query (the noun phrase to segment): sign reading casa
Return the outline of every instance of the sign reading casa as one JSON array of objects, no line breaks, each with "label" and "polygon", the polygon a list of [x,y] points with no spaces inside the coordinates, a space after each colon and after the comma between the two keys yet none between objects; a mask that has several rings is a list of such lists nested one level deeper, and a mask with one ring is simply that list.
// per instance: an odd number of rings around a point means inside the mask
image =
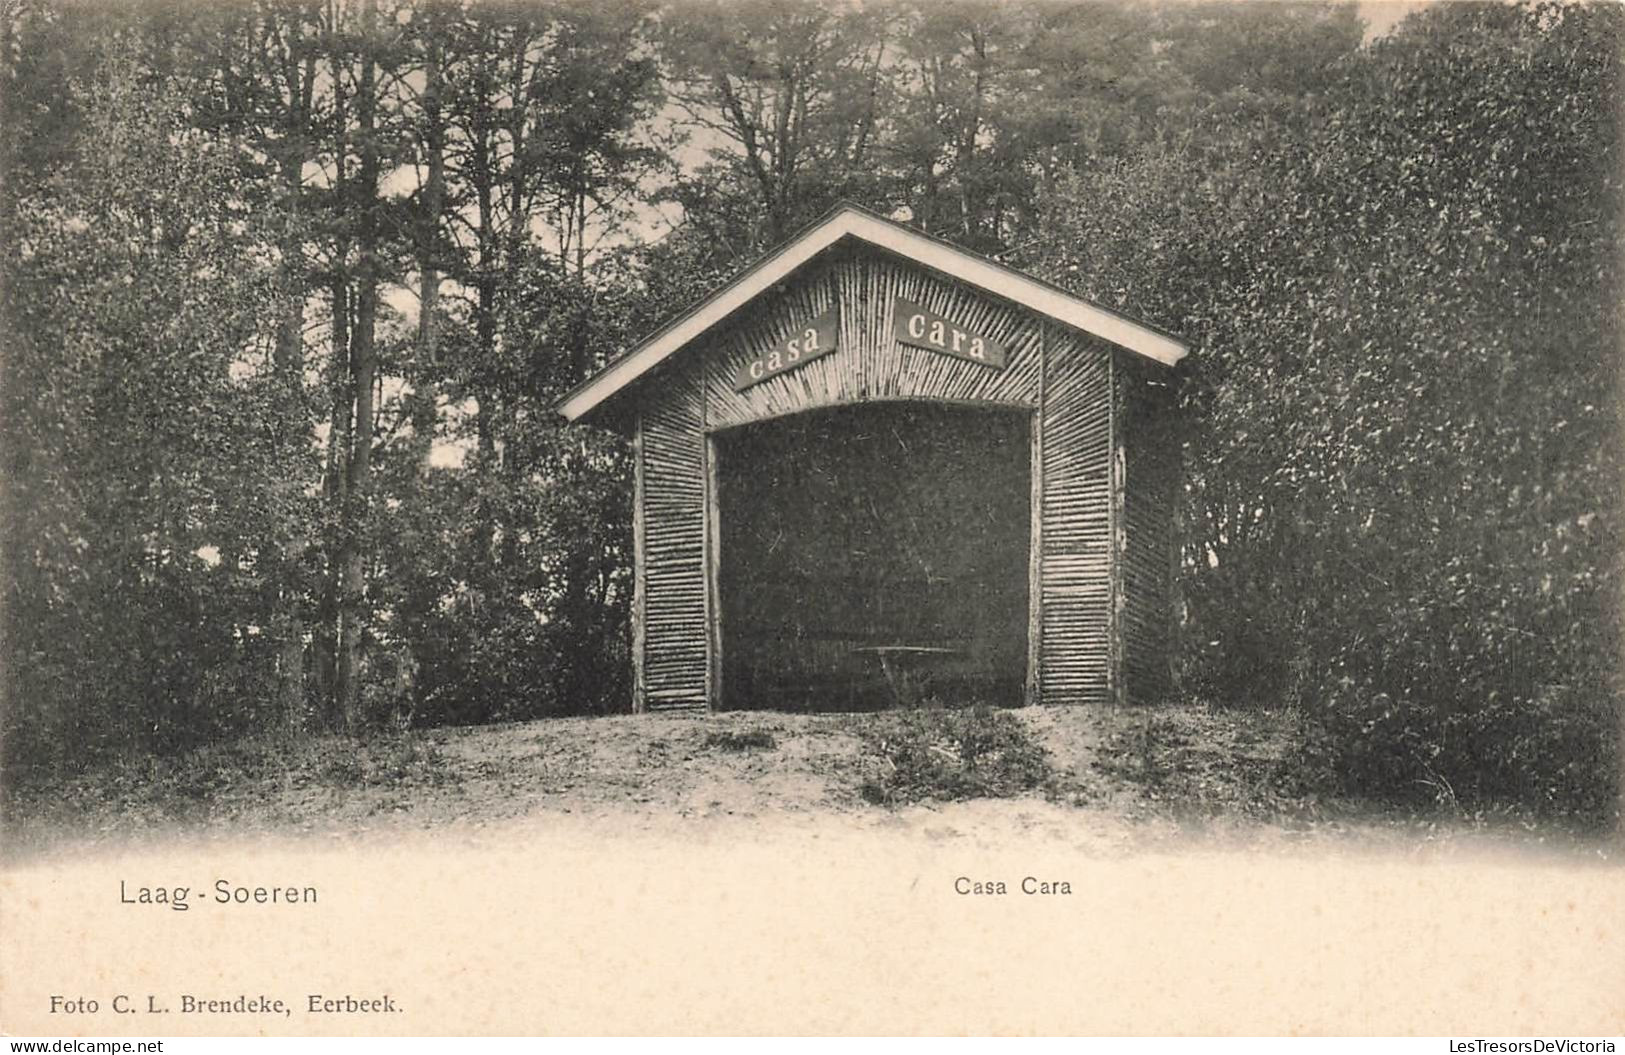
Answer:
[{"label": "sign reading casa", "polygon": [[770,378],[786,372],[835,350],[838,330],[838,308],[832,307],[810,321],[799,326],[770,349],[741,365],[735,377],[734,386],[736,391],[741,391]]},{"label": "sign reading casa", "polygon": [[998,342],[969,330],[964,326],[911,301],[898,297],[893,302],[893,337],[900,343],[944,354],[1001,369],[1006,365],[1006,349]]}]

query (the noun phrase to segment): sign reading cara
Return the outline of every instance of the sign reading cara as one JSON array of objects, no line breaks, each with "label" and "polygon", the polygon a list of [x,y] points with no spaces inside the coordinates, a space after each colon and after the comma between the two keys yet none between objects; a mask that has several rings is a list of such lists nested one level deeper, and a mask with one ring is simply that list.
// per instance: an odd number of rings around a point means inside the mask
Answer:
[{"label": "sign reading cara", "polygon": [[941,353],[1001,369],[1006,365],[1007,355],[1003,345],[987,337],[969,332],[965,327],[899,296],[893,303],[894,338],[900,343]]},{"label": "sign reading cara", "polygon": [[767,350],[741,365],[735,377],[735,390],[739,391],[795,368],[835,350],[838,325],[838,308],[832,307],[812,320],[798,327],[789,335]]}]

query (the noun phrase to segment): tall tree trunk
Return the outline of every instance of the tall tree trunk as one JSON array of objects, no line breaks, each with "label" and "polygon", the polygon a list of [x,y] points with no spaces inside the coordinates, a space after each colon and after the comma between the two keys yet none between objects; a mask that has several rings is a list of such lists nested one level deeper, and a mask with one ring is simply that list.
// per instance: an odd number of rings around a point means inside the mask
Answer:
[{"label": "tall tree trunk", "polygon": [[332,404],[323,491],[329,510],[339,514],[333,518],[333,533],[325,547],[328,558],[318,615],[319,626],[316,636],[316,671],[319,691],[329,708],[329,719],[336,723],[340,717],[335,695],[338,671],[340,588],[340,557],[344,548],[343,535],[347,523],[342,512],[347,507],[348,467],[354,398],[351,380],[351,348],[348,280],[341,266],[331,283],[332,315]]},{"label": "tall tree trunk", "polygon": [[[494,215],[495,153],[491,139],[494,129],[482,109],[471,137],[472,166],[469,176],[474,185],[477,221],[477,259],[474,280],[477,298],[475,323],[476,353],[483,368],[488,369],[495,357],[497,240]],[[476,427],[480,460],[487,465],[494,459],[494,398],[487,385],[483,384],[476,389],[477,411]],[[486,95],[479,105],[485,107],[496,88],[488,75],[481,78],[481,89]]]},{"label": "tall tree trunk", "polygon": [[[424,61],[425,87],[421,97],[427,171],[421,199],[416,238],[419,276],[419,311],[417,341],[417,356],[423,378],[413,430],[420,436],[425,464],[431,453],[436,425],[437,396],[433,380],[437,375],[437,318],[440,287],[440,275],[435,247],[445,199],[445,151],[446,129],[441,103],[443,88],[443,48],[437,25],[431,21],[425,42]],[[431,20],[440,13],[436,4],[428,9]]]},{"label": "tall tree trunk", "polygon": [[956,152],[956,163],[959,187],[959,203],[961,228],[965,237],[972,235],[976,226],[975,207],[972,201],[971,177],[975,167],[976,142],[982,120],[986,87],[987,61],[986,39],[980,26],[973,26],[970,30],[972,48],[975,59],[972,99],[969,113],[962,124]]},{"label": "tall tree trunk", "polygon": [[[303,402],[305,275],[301,211],[302,136],[290,137],[280,164],[286,201],[285,231],[281,240],[283,289],[287,299],[277,333],[274,367],[280,390],[292,420],[308,427]],[[300,530],[287,540],[279,557],[276,578],[280,585],[276,620],[279,639],[277,686],[277,705],[287,727],[295,732],[303,728],[305,704],[304,647],[304,600],[299,571],[309,539]],[[297,479],[278,483],[290,501],[298,501],[289,491],[298,485]],[[290,119],[302,122],[302,115],[290,114]]]},{"label": "tall tree trunk", "polygon": [[[345,543],[348,472],[354,401],[352,381],[348,258],[351,241],[341,223],[332,252],[330,279],[332,353],[329,373],[332,402],[323,485],[327,509],[332,513],[331,534],[324,542],[326,558],[315,638],[317,689],[326,706],[328,721],[335,726],[343,720],[337,694],[340,636],[341,559]],[[338,3],[332,0],[328,13],[329,53],[333,97],[334,197],[343,209],[353,198],[348,169],[349,101],[345,93],[344,74],[348,59],[340,35]]]},{"label": "tall tree trunk", "polygon": [[503,252],[504,274],[509,286],[519,259],[520,249],[528,235],[529,167],[527,161],[526,132],[529,112],[527,84],[527,58],[531,36],[529,21],[521,21],[514,29],[509,89],[512,101],[507,124],[511,155],[508,177],[508,225]]},{"label": "tall tree trunk", "polygon": [[[316,83],[317,55],[302,46],[308,26],[302,15],[269,10],[267,20],[281,20],[287,43],[286,58],[281,64],[283,98],[278,98],[281,137],[276,149],[283,204],[283,228],[279,240],[281,287],[286,300],[276,335],[274,370],[281,402],[298,444],[307,443],[311,424],[304,391],[305,348],[304,329],[309,276],[305,255],[306,228],[303,171],[313,147],[311,121]],[[299,733],[305,727],[307,702],[305,632],[308,600],[303,572],[312,541],[308,522],[298,514],[276,557],[274,576],[278,592],[274,622],[278,634],[277,707],[288,730]],[[289,508],[298,507],[303,480],[291,479],[277,483]]]},{"label": "tall tree trunk", "polygon": [[376,123],[375,0],[363,0],[361,69],[357,95],[357,125],[360,138],[360,169],[356,195],[361,205],[358,242],[356,323],[352,341],[351,370],[355,405],[345,497],[339,621],[340,639],[335,696],[345,731],[354,733],[361,725],[360,660],[365,621],[364,578],[370,471],[374,429],[375,340],[379,276],[376,221],[379,175]]},{"label": "tall tree trunk", "polygon": [[578,279],[583,279],[585,275],[585,241],[586,219],[589,202],[588,194],[585,189],[586,177],[581,180],[582,188],[578,193],[579,207],[576,214],[575,249],[576,265],[576,274]]},{"label": "tall tree trunk", "polygon": [[480,604],[495,573],[491,565],[494,533],[489,481],[495,461],[495,426],[496,402],[490,375],[495,374],[497,237],[495,223],[496,148],[493,141],[497,127],[493,103],[498,91],[491,56],[498,52],[499,29],[487,22],[482,25],[482,45],[476,75],[476,93],[470,114],[469,159],[464,178],[472,185],[475,210],[476,244],[470,279],[475,291],[474,326],[476,372],[480,377],[472,387],[475,403],[476,458],[473,467],[477,483],[470,535],[472,558],[473,604]]}]

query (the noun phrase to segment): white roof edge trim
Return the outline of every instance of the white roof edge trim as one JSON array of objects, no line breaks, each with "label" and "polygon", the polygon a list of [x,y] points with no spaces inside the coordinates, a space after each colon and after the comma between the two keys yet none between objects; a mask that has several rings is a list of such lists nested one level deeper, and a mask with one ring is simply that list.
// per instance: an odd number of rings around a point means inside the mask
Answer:
[{"label": "white roof edge trim", "polygon": [[989,262],[969,252],[859,214],[853,214],[861,229],[852,232],[860,238],[1084,331],[1169,366],[1178,363],[1188,351],[1183,343],[1124,317],[1095,306],[1030,277]]},{"label": "white roof edge trim", "polygon": [[557,408],[566,419],[575,421],[843,237],[851,236],[914,261],[1171,367],[1189,351],[1182,342],[960,249],[853,209],[837,211],[716,295],[629,354],[621,357],[562,401]]}]

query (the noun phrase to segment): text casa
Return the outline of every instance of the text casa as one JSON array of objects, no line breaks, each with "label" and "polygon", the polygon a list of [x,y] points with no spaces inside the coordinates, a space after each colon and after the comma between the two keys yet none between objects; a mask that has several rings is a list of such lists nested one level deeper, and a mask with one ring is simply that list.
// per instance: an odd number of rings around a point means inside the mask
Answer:
[{"label": "text casa", "polygon": [[782,348],[753,360],[748,364],[747,371],[752,380],[760,380],[769,374],[798,363],[805,352],[810,359],[822,351],[832,349],[832,344],[820,342],[817,327],[808,327],[798,337],[787,340]]},{"label": "text casa", "polygon": [[[954,880],[954,889],[957,894],[970,896],[993,895],[1006,895],[1011,892],[1009,886],[1004,880],[977,880],[961,875]],[[1069,895],[1073,892],[1070,882],[1065,880],[1049,879],[1026,876],[1015,887],[1024,895]]]},{"label": "text casa", "polygon": [[735,378],[735,387],[738,392],[835,351],[838,331],[838,310],[831,308],[815,318],[798,326],[788,337],[740,366]]}]

